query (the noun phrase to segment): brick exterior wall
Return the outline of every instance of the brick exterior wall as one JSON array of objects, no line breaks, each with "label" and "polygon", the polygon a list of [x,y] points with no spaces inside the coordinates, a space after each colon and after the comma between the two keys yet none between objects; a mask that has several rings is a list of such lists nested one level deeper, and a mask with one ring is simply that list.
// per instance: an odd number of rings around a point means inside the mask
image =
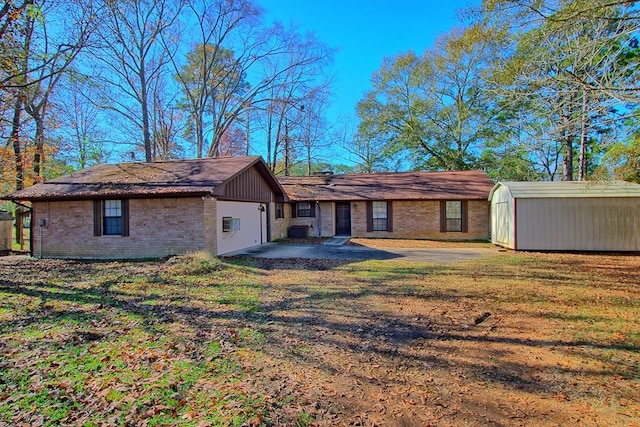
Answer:
[{"label": "brick exterior wall", "polygon": [[392,201],[392,232],[381,231],[367,232],[366,209],[366,202],[352,202],[351,206],[352,232],[353,237],[393,238],[408,239],[466,240],[484,240],[489,238],[489,212],[490,206],[488,201],[468,201],[468,232],[464,233],[456,232],[450,232],[444,233],[440,232],[440,201]]},{"label": "brick exterior wall", "polygon": [[[215,200],[196,198],[133,199],[129,200],[129,236],[93,236],[93,200],[69,201],[35,202],[33,206],[33,254],[38,257],[53,258],[121,259],[134,258],[154,258],[203,250],[216,253],[215,240],[216,223]],[[47,224],[42,230],[42,240],[40,240],[40,230],[38,225],[41,218],[45,219]]]},{"label": "brick exterior wall", "polygon": [[[367,232],[366,209],[366,201],[351,202],[351,231],[352,237],[416,239],[459,240],[489,240],[489,212],[490,206],[488,201],[468,201],[468,233],[454,232],[440,233],[440,201],[435,201],[392,201],[393,218],[393,232],[381,231]],[[282,232],[286,236],[288,225],[299,225],[314,226],[308,230],[310,236],[318,236],[318,227],[320,222],[321,236],[328,237],[335,235],[335,202],[321,202],[315,218],[291,218],[291,211],[293,204],[284,204],[285,219],[275,220],[274,239],[280,238],[278,233]]]},{"label": "brick exterior wall", "polygon": [[291,217],[290,206],[288,203],[282,203],[284,212],[284,218],[275,218],[275,207],[276,203],[269,203],[269,224],[271,228],[270,236],[272,241],[288,237],[287,236],[287,229],[289,225],[290,215]]},{"label": "brick exterior wall", "polygon": [[311,202],[313,207],[315,205],[315,217],[304,217],[292,218],[291,216],[294,203],[289,204],[285,204],[284,213],[285,211],[285,226],[284,231],[286,237],[287,234],[287,227],[295,225],[303,225],[309,227],[309,237],[330,237],[335,235],[335,228],[334,224],[335,218],[334,202],[321,202],[318,204],[315,202]]}]

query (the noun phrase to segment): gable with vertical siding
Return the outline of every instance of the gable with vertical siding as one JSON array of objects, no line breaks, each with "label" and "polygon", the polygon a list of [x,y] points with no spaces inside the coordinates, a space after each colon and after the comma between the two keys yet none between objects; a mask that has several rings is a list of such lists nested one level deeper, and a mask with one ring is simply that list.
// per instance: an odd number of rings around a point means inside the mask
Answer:
[{"label": "gable with vertical siding", "polygon": [[221,189],[216,191],[215,194],[221,194],[220,198],[231,200],[246,201],[257,201],[265,203],[271,202],[273,198],[273,193],[271,189],[260,173],[253,167],[240,173],[226,182]]}]

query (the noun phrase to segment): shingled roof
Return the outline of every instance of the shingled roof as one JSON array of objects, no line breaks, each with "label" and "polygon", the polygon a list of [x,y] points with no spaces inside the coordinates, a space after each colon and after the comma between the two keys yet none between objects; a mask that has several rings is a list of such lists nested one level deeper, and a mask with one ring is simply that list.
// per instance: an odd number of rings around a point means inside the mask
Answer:
[{"label": "shingled roof", "polygon": [[231,178],[252,167],[256,167],[274,191],[278,193],[283,191],[260,156],[254,156],[165,161],[144,163],[143,162],[98,165],[58,178],[47,181],[6,196],[2,199],[35,201],[42,200],[101,198],[114,197],[149,197],[217,195],[216,189]]},{"label": "shingled roof", "polygon": [[387,200],[486,200],[494,184],[483,171],[455,171],[453,172],[413,172],[335,175],[312,176],[306,177],[282,177],[278,178],[291,201],[304,201],[308,200],[321,201]]}]

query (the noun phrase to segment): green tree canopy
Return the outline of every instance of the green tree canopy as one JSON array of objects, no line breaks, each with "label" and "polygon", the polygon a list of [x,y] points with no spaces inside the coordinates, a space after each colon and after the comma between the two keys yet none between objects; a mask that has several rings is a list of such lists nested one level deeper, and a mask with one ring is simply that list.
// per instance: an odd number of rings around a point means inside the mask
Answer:
[{"label": "green tree canopy", "polygon": [[381,68],[372,78],[373,88],[358,105],[358,111],[361,121],[360,131],[363,136],[374,134],[387,138],[389,151],[396,154],[406,152],[413,168],[432,170],[464,170],[478,167],[480,154],[494,134],[494,122],[498,114],[496,99],[488,87],[487,78],[493,63],[500,57],[501,47],[500,37],[486,32],[480,26],[453,31],[437,40],[435,48],[426,50],[421,57],[412,52],[385,59]]}]

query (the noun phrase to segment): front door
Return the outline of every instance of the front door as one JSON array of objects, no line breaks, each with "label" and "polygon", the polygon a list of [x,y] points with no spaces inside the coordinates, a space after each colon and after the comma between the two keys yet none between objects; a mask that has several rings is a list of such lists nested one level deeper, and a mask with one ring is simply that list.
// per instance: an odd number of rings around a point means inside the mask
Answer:
[{"label": "front door", "polygon": [[351,225],[350,206],[350,202],[336,202],[336,235],[351,235]]}]

